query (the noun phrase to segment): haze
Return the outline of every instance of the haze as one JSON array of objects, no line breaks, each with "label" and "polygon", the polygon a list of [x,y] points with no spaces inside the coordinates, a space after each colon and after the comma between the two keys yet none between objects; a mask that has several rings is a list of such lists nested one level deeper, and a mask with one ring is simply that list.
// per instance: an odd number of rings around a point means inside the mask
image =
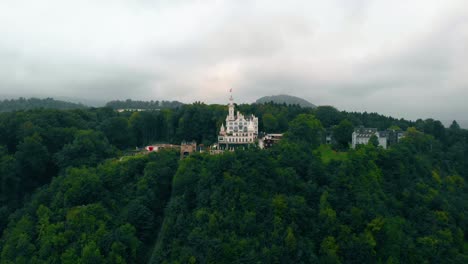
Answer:
[{"label": "haze", "polygon": [[443,120],[466,119],[468,90],[468,2],[463,0],[424,0],[402,1],[364,0],[300,1],[216,1],[82,0],[44,0],[40,1],[1,0],[0,8],[0,97],[29,96],[73,97],[105,101],[113,99],[176,100],[188,103],[196,101],[211,103],[226,103],[228,89],[233,88],[236,101],[249,103],[264,95],[287,94],[302,97],[317,105],[332,105],[341,110],[374,112],[411,119],[430,117]]}]

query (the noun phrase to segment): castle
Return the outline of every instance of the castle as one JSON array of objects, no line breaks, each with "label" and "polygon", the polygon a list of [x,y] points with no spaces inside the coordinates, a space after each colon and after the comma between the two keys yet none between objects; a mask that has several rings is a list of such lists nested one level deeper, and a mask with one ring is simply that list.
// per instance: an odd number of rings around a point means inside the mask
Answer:
[{"label": "castle", "polygon": [[245,116],[238,111],[235,115],[235,111],[232,94],[230,95],[228,107],[229,111],[224,123],[221,125],[220,130],[218,137],[218,148],[221,150],[232,150],[238,147],[244,147],[250,144],[254,144],[258,136],[258,118],[253,115]]}]

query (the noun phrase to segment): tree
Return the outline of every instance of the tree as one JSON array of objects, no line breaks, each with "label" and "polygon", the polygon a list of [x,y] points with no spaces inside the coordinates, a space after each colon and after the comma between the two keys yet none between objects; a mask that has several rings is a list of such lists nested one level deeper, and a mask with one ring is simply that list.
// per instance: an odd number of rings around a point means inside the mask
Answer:
[{"label": "tree", "polygon": [[17,150],[15,154],[15,158],[17,163],[16,170],[20,176],[23,186],[26,190],[30,190],[33,188],[46,181],[45,176],[48,160],[49,162],[49,153],[46,147],[42,143],[42,139],[36,132],[34,135],[27,137],[18,145]]},{"label": "tree", "polygon": [[315,109],[315,114],[316,118],[320,120],[324,127],[328,128],[338,124],[342,117],[342,114],[335,108],[331,106],[320,106]]},{"label": "tree", "polygon": [[118,149],[123,149],[134,145],[134,141],[130,131],[129,123],[126,118],[120,117],[114,117],[104,121],[101,125],[100,129],[106,136],[111,144],[115,145]]},{"label": "tree", "polygon": [[263,115],[263,124],[265,132],[275,132],[278,126],[278,122],[276,118],[270,113],[267,113]]},{"label": "tree", "polygon": [[296,251],[297,243],[293,230],[291,227],[288,227],[287,230],[287,234],[285,238],[285,242],[287,250],[291,253]]},{"label": "tree", "polygon": [[354,130],[354,126],[353,125],[349,120],[345,119],[344,118],[338,125],[333,128],[333,136],[336,141],[337,144],[339,149],[347,149],[352,139],[352,134]]},{"label": "tree", "polygon": [[368,143],[370,145],[374,145],[372,146],[377,147],[379,146],[379,142],[378,138],[375,134],[371,136]]},{"label": "tree", "polygon": [[318,147],[321,143],[323,131],[323,128],[319,120],[316,119],[313,115],[307,114],[299,114],[294,120],[290,122],[288,131],[285,136],[288,140],[304,143],[314,148]]},{"label": "tree", "polygon": [[453,130],[460,130],[460,127],[457,121],[455,120],[454,119],[449,128]]},{"label": "tree", "polygon": [[143,119],[140,113],[139,112],[135,112],[130,116],[129,121],[130,130],[134,139],[134,141],[137,146],[141,146],[143,143],[143,135],[144,137],[143,128]]},{"label": "tree", "polygon": [[336,240],[333,236],[329,236],[325,238],[324,238],[320,245],[320,250],[321,256],[320,261],[321,259],[321,263],[330,263],[336,264],[341,263],[340,258],[339,260],[338,252],[339,248],[336,242]]},{"label": "tree", "polygon": [[106,137],[100,132],[89,130],[78,131],[73,142],[64,146],[63,149],[54,156],[59,167],[63,169],[72,166],[76,167],[79,166],[86,166],[95,165],[107,158],[115,156],[116,152],[115,148],[110,145]]},{"label": "tree", "polygon": [[94,241],[91,241],[84,246],[81,257],[81,262],[83,263],[96,264],[102,263],[104,262],[104,258],[101,253],[99,249]]}]

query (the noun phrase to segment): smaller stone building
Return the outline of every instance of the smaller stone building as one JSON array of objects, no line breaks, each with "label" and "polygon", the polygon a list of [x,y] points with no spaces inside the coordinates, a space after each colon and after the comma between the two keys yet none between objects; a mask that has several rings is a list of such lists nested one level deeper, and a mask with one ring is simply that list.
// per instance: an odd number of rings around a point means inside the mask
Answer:
[{"label": "smaller stone building", "polygon": [[195,141],[189,142],[185,142],[185,141],[181,143],[180,150],[180,158],[183,159],[196,152],[197,152],[197,144]]},{"label": "smaller stone building", "polygon": [[276,144],[282,139],[283,135],[284,134],[266,134],[265,136],[260,139],[259,138],[258,144],[260,149],[267,149],[271,147],[275,144]]}]

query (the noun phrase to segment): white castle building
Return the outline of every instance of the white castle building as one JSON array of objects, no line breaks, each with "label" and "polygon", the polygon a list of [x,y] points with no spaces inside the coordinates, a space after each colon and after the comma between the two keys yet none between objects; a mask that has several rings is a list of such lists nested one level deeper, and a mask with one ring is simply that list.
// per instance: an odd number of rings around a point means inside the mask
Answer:
[{"label": "white castle building", "polygon": [[245,116],[238,111],[236,115],[235,112],[232,94],[231,94],[228,107],[229,111],[225,121],[221,126],[218,138],[218,148],[224,150],[232,150],[237,147],[243,145],[254,144],[258,136],[258,118],[253,115]]}]

